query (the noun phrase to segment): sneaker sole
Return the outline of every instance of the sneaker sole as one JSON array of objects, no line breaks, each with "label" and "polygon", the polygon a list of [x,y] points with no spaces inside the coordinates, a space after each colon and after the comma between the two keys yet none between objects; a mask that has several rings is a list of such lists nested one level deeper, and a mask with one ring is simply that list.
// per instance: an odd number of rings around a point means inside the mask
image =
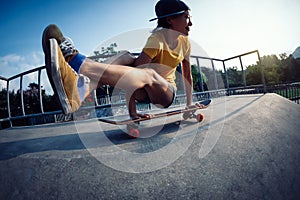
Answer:
[{"label": "sneaker sole", "polygon": [[[47,47],[50,45],[46,44],[50,41],[48,40],[52,38],[56,39],[58,44],[60,44],[64,38],[64,37],[61,31],[56,25],[52,24],[50,25],[48,25],[43,32],[42,40],[42,44],[43,50],[44,52],[48,51]],[[49,29],[52,29],[52,33],[49,35],[48,36]]]},{"label": "sneaker sole", "polygon": [[61,77],[59,66],[58,57],[58,49],[59,47],[57,42],[56,39],[49,39],[49,52],[45,51],[46,58],[48,57],[50,59],[46,59],[46,66],[47,71],[50,82],[55,93],[59,101],[61,108],[65,114],[67,114],[72,113],[72,109],[69,101],[65,91]]}]

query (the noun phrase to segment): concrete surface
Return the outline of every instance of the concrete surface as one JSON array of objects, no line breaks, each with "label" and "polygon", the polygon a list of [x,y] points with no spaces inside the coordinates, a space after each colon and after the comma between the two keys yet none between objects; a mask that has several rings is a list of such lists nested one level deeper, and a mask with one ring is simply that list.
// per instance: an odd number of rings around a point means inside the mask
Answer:
[{"label": "concrete surface", "polygon": [[212,105],[203,111],[205,118],[204,122],[197,124],[191,120],[180,123],[178,117],[158,120],[141,124],[141,129],[144,138],[132,140],[123,132],[125,128],[101,123],[94,120],[44,125],[29,127],[16,127],[8,129],[0,130],[0,199],[128,199],[300,199],[300,106],[274,94],[254,95],[235,96],[213,99]]}]

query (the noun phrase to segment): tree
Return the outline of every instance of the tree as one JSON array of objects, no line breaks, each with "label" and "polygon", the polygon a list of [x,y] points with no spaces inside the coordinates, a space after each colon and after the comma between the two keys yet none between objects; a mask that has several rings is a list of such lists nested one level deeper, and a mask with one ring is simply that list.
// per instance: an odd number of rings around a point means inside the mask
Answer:
[{"label": "tree", "polygon": [[248,66],[245,73],[246,75],[246,81],[248,85],[252,85],[261,84],[261,82],[262,84],[261,69],[259,65],[250,65],[252,66]]},{"label": "tree", "polygon": [[117,44],[115,43],[110,44],[108,47],[104,48],[106,47],[101,47],[101,53],[105,55],[114,55],[118,53],[115,49],[117,46]]},{"label": "tree", "polygon": [[30,89],[25,90],[23,93],[24,97],[24,101],[25,113],[28,114],[38,113],[42,111],[40,110],[39,89],[39,85],[36,83],[30,83],[28,87]]},{"label": "tree", "polygon": [[2,87],[2,91],[0,91],[0,116],[1,116],[0,118],[4,118],[8,117],[7,106],[7,90],[3,88]]},{"label": "tree", "polygon": [[288,55],[290,56],[286,56],[286,58],[282,60],[281,59],[282,65],[283,66],[284,66],[285,71],[284,69],[283,77],[285,81],[285,82],[289,83],[294,82],[299,82],[300,80],[300,59],[295,59],[291,56],[293,55]]},{"label": "tree", "polygon": [[266,55],[268,56],[263,56],[261,59],[261,65],[263,66],[265,78],[266,83],[273,84],[281,83],[280,82],[280,61],[276,55]]},{"label": "tree", "polygon": [[93,59],[98,62],[103,62],[107,56],[111,56],[115,55],[121,51],[118,51],[114,48],[117,48],[118,45],[116,43],[112,43],[107,47],[101,47],[101,51],[94,51],[94,56],[98,57]]},{"label": "tree", "polygon": [[[206,75],[202,71],[201,69],[201,73],[200,75],[198,66],[194,64],[194,65],[191,66],[192,71],[193,83],[193,87],[194,91],[199,92],[203,91],[202,90],[201,86],[200,81],[202,78],[202,82],[204,91],[208,90],[207,85],[207,81],[208,79]],[[202,69],[206,67],[201,67]],[[200,80],[200,76],[201,74],[201,79]],[[206,70],[204,71],[208,71],[210,70]]]},{"label": "tree", "polygon": [[[228,78],[228,81],[229,87],[238,87],[243,86],[243,82],[242,71],[237,68],[238,67],[235,66],[231,67],[226,70]],[[224,80],[223,80],[224,82],[226,81]]]},{"label": "tree", "polygon": [[[112,43],[107,47],[101,47],[101,51],[94,51],[94,56],[99,57],[93,59],[97,62],[101,62],[105,61],[106,57],[109,56],[109,57],[115,55],[121,51],[119,51],[116,50],[117,46],[118,46],[117,43]],[[119,92],[119,89],[115,89],[114,87],[107,85],[103,85],[103,86],[96,89],[96,93],[98,97],[99,95],[101,98],[108,95],[109,96],[111,96],[114,90],[118,90]]]}]

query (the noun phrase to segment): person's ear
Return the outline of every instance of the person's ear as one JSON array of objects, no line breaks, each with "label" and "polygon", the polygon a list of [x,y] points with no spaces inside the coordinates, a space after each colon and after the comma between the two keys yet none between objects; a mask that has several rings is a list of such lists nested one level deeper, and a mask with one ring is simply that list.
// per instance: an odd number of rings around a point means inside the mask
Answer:
[{"label": "person's ear", "polygon": [[171,17],[167,17],[167,21],[169,25],[169,27],[172,27],[173,23],[173,18]]}]

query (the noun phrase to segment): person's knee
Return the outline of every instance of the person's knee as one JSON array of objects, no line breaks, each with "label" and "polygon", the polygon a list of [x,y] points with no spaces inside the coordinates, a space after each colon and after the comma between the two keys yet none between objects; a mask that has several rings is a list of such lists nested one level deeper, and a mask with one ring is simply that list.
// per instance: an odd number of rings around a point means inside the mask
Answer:
[{"label": "person's knee", "polygon": [[116,55],[109,58],[105,61],[104,62],[104,63],[109,64],[120,65],[131,66],[134,62],[136,58],[128,51],[123,51],[121,52]]},{"label": "person's knee", "polygon": [[150,68],[145,68],[143,69],[149,76],[153,77],[156,73],[156,71],[154,69]]},{"label": "person's knee", "polygon": [[150,79],[152,81],[157,79],[157,76],[159,76],[155,70],[151,68],[146,68],[142,69],[144,70],[149,80]]},{"label": "person's knee", "polygon": [[79,73],[89,77],[90,79],[91,77],[89,76],[92,76],[96,74],[99,75],[99,79],[100,77],[100,76],[103,72],[104,68],[105,70],[105,65],[101,63],[99,63],[87,58],[88,59],[85,59],[80,68]]},{"label": "person's knee", "polygon": [[89,75],[89,63],[87,59],[84,61],[83,62],[79,70],[79,73],[84,75],[87,76]]}]

